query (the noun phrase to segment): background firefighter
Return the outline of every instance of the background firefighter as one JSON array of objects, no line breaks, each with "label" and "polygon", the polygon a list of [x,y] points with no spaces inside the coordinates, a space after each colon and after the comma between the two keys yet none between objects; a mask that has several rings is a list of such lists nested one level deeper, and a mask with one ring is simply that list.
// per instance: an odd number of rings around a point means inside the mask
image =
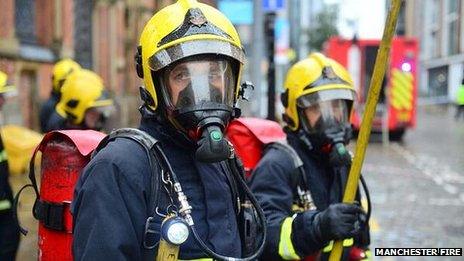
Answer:
[{"label": "background firefighter", "polygon": [[[345,147],[351,136],[351,127],[349,120],[356,95],[350,75],[341,65],[319,53],[313,53],[307,58],[297,63],[289,69],[285,83],[285,91],[281,97],[285,110],[283,117],[286,123],[285,131],[287,135],[288,144],[297,152],[303,163],[304,172],[299,176],[293,165],[289,154],[284,151],[271,147],[257,166],[252,176],[251,187],[267,216],[269,235],[263,260],[291,260],[317,257],[317,252],[322,250],[321,259],[327,259],[334,240],[344,239],[344,247],[356,246],[362,249],[367,249],[369,242],[369,231],[364,210],[357,204],[342,204],[341,201],[351,162],[351,156]],[[311,202],[302,202],[299,196],[301,188],[309,190]],[[350,254],[347,250],[343,259],[347,259]],[[367,257],[362,251],[358,258]]]},{"label": "background firefighter", "polygon": [[49,99],[41,106],[40,113],[39,115],[41,131],[46,132],[51,131],[47,127],[50,118],[55,111],[55,107],[60,100],[61,94],[61,89],[65,81],[72,73],[77,71],[81,69],[80,65],[74,61],[70,59],[64,59],[59,61],[55,64],[53,68],[52,81],[52,88]]},{"label": "background firefighter", "polygon": [[101,130],[112,111],[113,100],[109,98],[109,96],[100,77],[92,71],[82,69],[75,72],[70,75],[61,88],[61,96],[60,100],[55,107],[54,111],[50,116],[46,128],[47,131],[64,129],[86,129]]},{"label": "background firefighter", "polygon": [[459,119],[460,121],[461,115],[464,115],[464,79],[463,77],[461,84],[458,89],[457,93],[456,102],[456,109],[455,118],[458,122]]},{"label": "background firefighter", "polygon": [[[13,216],[12,205],[13,200],[12,191],[8,180],[9,174],[7,155],[1,137],[0,138],[0,260],[11,261],[15,260],[16,252],[18,248],[20,238],[19,231],[19,227],[16,220]],[[5,95],[12,92],[16,91],[15,87],[8,84],[7,80],[7,76],[4,72],[0,71],[0,111],[5,101]]]}]

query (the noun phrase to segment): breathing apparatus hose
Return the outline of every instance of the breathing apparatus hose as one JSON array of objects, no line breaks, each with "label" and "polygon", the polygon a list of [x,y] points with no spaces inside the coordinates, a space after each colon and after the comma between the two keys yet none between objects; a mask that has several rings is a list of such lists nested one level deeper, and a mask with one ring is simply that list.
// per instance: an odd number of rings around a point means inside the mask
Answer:
[{"label": "breathing apparatus hose", "polygon": [[363,176],[361,175],[360,174],[360,178],[363,189],[366,197],[367,203],[367,208],[366,219],[366,223],[368,223],[370,219],[372,210],[371,201],[369,191],[367,185]]},{"label": "breathing apparatus hose", "polygon": [[[257,212],[260,223],[263,233],[262,241],[260,245],[253,255],[243,258],[239,258],[224,256],[217,253],[210,249],[200,237],[197,232],[192,218],[189,213],[186,214],[187,218],[187,223],[191,230],[195,240],[202,250],[211,257],[217,260],[232,261],[250,261],[258,259],[264,249],[267,231],[266,225],[266,221],[265,216],[263,210],[259,206],[259,204],[254,196],[247,186],[246,183],[236,165],[235,154],[233,159],[229,159],[231,170],[233,174],[240,183],[244,190],[248,198],[251,202],[254,208]],[[165,154],[158,143],[155,147],[160,156],[161,156],[165,166],[171,175],[174,184],[180,184],[180,183],[167,158]]]}]

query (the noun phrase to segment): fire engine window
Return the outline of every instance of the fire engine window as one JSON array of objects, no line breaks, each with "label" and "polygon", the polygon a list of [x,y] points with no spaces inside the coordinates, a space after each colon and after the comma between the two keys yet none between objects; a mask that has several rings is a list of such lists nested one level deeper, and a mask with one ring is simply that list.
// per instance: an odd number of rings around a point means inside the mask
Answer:
[{"label": "fire engine window", "polygon": [[[362,93],[362,98],[361,96],[362,101],[366,101],[369,90],[370,82],[374,70],[374,66],[378,49],[379,46],[375,45],[377,46],[366,46],[364,50],[364,57],[365,61],[364,66],[364,72],[363,79],[364,77],[364,82],[363,86],[364,86]],[[383,80],[379,98],[379,103],[385,103],[385,87],[387,82],[385,78],[389,75],[387,71],[386,74]]]}]

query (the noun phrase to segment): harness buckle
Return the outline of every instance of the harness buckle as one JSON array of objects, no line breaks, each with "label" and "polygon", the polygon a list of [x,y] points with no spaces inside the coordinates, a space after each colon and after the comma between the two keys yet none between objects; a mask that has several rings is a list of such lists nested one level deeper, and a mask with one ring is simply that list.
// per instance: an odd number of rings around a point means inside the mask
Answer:
[{"label": "harness buckle", "polygon": [[161,226],[155,222],[154,217],[151,216],[147,218],[143,237],[143,245],[145,249],[154,249],[158,244],[160,237],[160,232]]}]

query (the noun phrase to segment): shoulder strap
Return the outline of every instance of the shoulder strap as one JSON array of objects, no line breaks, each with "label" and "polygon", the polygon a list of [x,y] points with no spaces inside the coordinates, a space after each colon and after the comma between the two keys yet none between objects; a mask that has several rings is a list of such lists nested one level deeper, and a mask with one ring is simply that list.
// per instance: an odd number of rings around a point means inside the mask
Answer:
[{"label": "shoulder strap", "polygon": [[294,169],[294,171],[291,176],[291,181],[292,187],[296,189],[298,185],[302,186],[304,189],[308,189],[309,190],[305,173],[303,166],[303,163],[297,152],[288,144],[285,142],[274,142],[267,144],[265,148],[264,153],[268,150],[272,148],[274,148],[278,150],[283,151],[289,156],[292,161]]},{"label": "shoulder strap", "polygon": [[158,164],[158,158],[156,153],[155,146],[159,141],[147,133],[141,130],[133,128],[122,128],[113,131],[102,140],[97,147],[93,153],[92,158],[102,149],[110,142],[118,138],[123,138],[134,141],[140,145],[145,151],[148,157],[150,168],[151,169],[150,174],[151,174],[150,179],[151,186],[150,197],[150,202],[152,207],[151,212],[152,214],[155,213],[155,209],[158,202],[158,194],[160,182],[159,181],[159,176],[161,165],[162,164]]},{"label": "shoulder strap", "polygon": [[132,140],[136,142],[140,145],[145,149],[150,150],[154,147],[158,140],[153,137],[147,133],[141,130],[134,128],[122,128],[113,131],[102,140],[97,147],[94,152],[92,156],[93,157],[104,147],[111,141],[115,140],[117,138],[124,138]]},{"label": "shoulder strap", "polygon": [[141,130],[133,128],[122,128],[113,131],[101,141],[95,150],[92,156],[93,157],[110,142],[118,138],[123,138],[131,140],[138,143],[145,151],[148,157],[150,168],[150,184],[150,203],[151,207],[149,216],[146,221],[142,244],[145,249],[154,249],[157,245],[156,237],[155,235],[160,233],[154,221],[154,217],[156,214],[156,208],[158,204],[160,187],[161,185],[160,178],[160,174],[163,167],[160,163],[160,158],[155,147],[159,141],[147,133]]},{"label": "shoulder strap", "polygon": [[309,186],[303,165],[303,162],[297,152],[289,144],[284,141],[280,141],[276,142],[273,142],[266,145],[264,153],[271,148],[283,151],[288,154],[291,159],[293,163],[294,168],[294,172],[290,176],[291,181],[291,185],[296,195],[298,195],[298,200],[302,206],[306,209],[314,209],[315,207],[311,194]]},{"label": "shoulder strap", "polygon": [[271,148],[276,148],[276,149],[285,151],[291,158],[293,162],[293,164],[295,168],[299,168],[303,166],[303,163],[297,152],[293,149],[290,145],[283,141],[275,141],[277,142],[273,142],[266,145],[265,151],[266,151]]}]

